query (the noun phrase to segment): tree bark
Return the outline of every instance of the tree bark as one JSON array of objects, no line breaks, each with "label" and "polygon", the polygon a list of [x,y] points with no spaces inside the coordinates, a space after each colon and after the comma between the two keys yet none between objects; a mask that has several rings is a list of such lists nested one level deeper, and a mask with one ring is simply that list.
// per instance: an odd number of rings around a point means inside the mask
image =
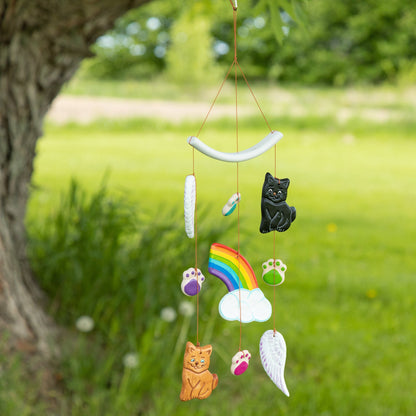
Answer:
[{"label": "tree bark", "polygon": [[52,319],[44,312],[41,292],[31,271],[26,252],[25,216],[37,140],[41,136],[44,116],[63,85],[74,75],[82,59],[91,55],[89,47],[96,39],[111,27],[116,19],[129,9],[139,6],[151,0],[0,0],[0,331],[9,333],[14,340],[32,344],[39,352],[47,356],[53,352],[53,337],[55,330]]}]

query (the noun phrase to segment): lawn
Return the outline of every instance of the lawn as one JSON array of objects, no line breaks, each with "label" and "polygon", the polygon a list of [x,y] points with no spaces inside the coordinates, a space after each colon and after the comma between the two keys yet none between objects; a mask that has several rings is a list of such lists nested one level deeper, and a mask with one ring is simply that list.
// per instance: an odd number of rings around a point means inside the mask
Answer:
[{"label": "lawn", "polygon": [[[416,124],[413,104],[406,94],[389,89],[347,90],[272,90],[259,86],[271,126],[285,134],[277,146],[277,176],[291,178],[287,202],[297,208],[297,219],[287,232],[276,234],[277,256],[287,264],[286,282],[276,289],[276,328],[284,335],[288,350],[285,377],[291,395],[288,399],[270,381],[260,365],[258,342],[264,331],[273,327],[272,322],[243,325],[242,344],[253,356],[249,371],[239,377],[231,376],[229,369],[231,358],[238,349],[239,328],[237,324],[221,321],[215,306],[226,291],[223,284],[208,274],[206,253],[200,256],[199,264],[207,279],[207,295],[201,294],[201,343],[211,343],[214,348],[210,369],[218,374],[221,384],[208,400],[182,403],[178,399],[181,383],[181,358],[186,339],[195,341],[195,321],[185,317],[170,324],[159,318],[160,309],[169,306],[177,310],[182,297],[180,290],[181,275],[167,274],[170,283],[160,282],[153,293],[154,311],[139,338],[134,319],[108,317],[101,325],[117,325],[118,329],[98,328],[99,334],[82,337],[82,346],[69,354],[63,370],[67,395],[62,408],[71,414],[124,415],[144,414],[155,415],[252,415],[272,413],[287,415],[410,415],[416,412],[415,298],[416,288],[416,261],[414,253],[416,192],[415,187]],[[48,222],[71,178],[75,177],[87,195],[95,193],[106,174],[107,192],[114,198],[124,198],[150,225],[156,221],[154,241],[166,239],[163,250],[169,251],[169,258],[163,261],[164,251],[149,249],[143,261],[153,263],[157,257],[160,264],[180,270],[190,267],[180,255],[172,255],[169,250],[176,245],[192,255],[194,243],[185,236],[181,215],[184,179],[192,170],[192,151],[186,142],[186,136],[196,134],[203,117],[199,121],[173,124],[157,119],[136,119],[124,121],[100,120],[88,125],[46,123],[45,136],[39,142],[28,220],[31,231]],[[273,299],[273,289],[263,284],[260,277],[261,263],[273,256],[273,234],[259,234],[261,189],[266,171],[274,172],[274,155],[271,151],[239,166],[241,251],[256,271],[260,286],[269,299]],[[236,215],[222,218],[221,208],[236,188],[236,167],[196,154],[195,162],[198,185],[199,238],[207,246],[214,230],[226,229],[219,242],[235,248],[237,244]],[[110,303],[115,316],[118,309],[104,287],[93,296],[77,291],[72,306],[62,289],[45,282],[49,294],[59,304],[50,306],[59,322],[70,327],[74,317],[83,313],[79,305],[90,305],[94,318],[104,315],[96,305]],[[233,119],[220,119],[207,123],[200,138],[216,148],[226,151],[235,150],[235,129]],[[268,133],[260,117],[250,116],[239,121],[239,149],[251,146]],[[104,348],[101,358],[103,365],[120,374],[110,384],[99,375],[108,373],[97,362],[84,372],[80,367],[89,360],[86,344],[96,342],[98,336]],[[115,362],[122,337],[139,355],[139,366],[124,373]],[[288,110],[275,113],[273,104],[279,93],[290,103]],[[148,292],[139,292],[131,295],[138,315]],[[174,242],[160,225],[159,218],[166,219],[176,231]],[[177,289],[179,296],[158,298],[165,284]],[[83,288],[95,285],[100,276],[87,276]],[[118,399],[108,404],[109,391]],[[180,213],[169,219],[169,209]],[[113,299],[122,299],[114,292]]]}]

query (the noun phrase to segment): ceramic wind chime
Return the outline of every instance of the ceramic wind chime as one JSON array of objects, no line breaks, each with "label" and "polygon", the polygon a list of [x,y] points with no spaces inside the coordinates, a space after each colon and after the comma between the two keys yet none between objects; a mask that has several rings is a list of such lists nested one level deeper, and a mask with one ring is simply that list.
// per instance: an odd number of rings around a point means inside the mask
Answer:
[{"label": "ceramic wind chime", "polygon": [[[244,374],[248,368],[252,354],[241,346],[242,323],[268,321],[273,314],[273,329],[268,330],[261,336],[259,346],[260,358],[265,371],[274,383],[285,395],[290,396],[284,378],[284,370],[286,359],[286,344],[284,338],[275,328],[274,308],[259,286],[255,273],[249,262],[240,252],[240,239],[239,228],[241,195],[238,188],[239,181],[238,164],[258,156],[275,147],[275,175],[266,172],[261,195],[261,210],[260,233],[274,232],[273,256],[262,264],[262,279],[265,284],[273,286],[274,300],[276,287],[284,282],[287,268],[283,261],[276,258],[276,232],[285,232],[296,218],[296,209],[286,203],[287,192],[290,182],[288,178],[278,179],[276,173],[276,144],[284,136],[280,131],[272,130],[237,60],[237,3],[230,0],[233,9],[234,25],[234,60],[213,102],[197,135],[188,137],[187,142],[193,147],[193,172],[185,179],[184,205],[185,229],[187,236],[195,239],[195,265],[184,271],[181,286],[182,292],[188,296],[195,296],[197,304],[197,325],[196,346],[191,342],[187,342],[183,363],[181,400],[202,399],[209,397],[218,384],[218,376],[209,371],[210,360],[212,345],[199,346],[199,297],[205,278],[198,266],[197,220],[197,183],[195,169],[195,150],[209,157],[225,162],[236,164],[236,191],[225,204],[222,210],[222,216],[229,216],[237,210],[237,250],[217,242],[211,245],[208,263],[208,272],[219,280],[226,286],[227,292],[219,302],[219,314],[224,320],[240,322],[240,341],[238,351],[232,356],[230,369],[232,374],[238,376]],[[264,138],[249,148],[240,151],[238,147],[238,111],[236,99],[236,152],[228,153],[214,149],[198,138],[222,88],[234,67],[236,96],[237,98],[237,75],[241,73],[270,131]]]}]

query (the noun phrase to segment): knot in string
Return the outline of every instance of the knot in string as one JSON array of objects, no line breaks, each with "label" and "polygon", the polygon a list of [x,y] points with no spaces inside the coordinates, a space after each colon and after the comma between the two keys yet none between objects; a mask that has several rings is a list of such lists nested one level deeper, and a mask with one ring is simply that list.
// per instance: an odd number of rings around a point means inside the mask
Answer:
[{"label": "knot in string", "polygon": [[238,6],[237,1],[238,0],[234,0],[234,4],[232,0],[230,0],[230,3],[234,11],[237,11]]}]

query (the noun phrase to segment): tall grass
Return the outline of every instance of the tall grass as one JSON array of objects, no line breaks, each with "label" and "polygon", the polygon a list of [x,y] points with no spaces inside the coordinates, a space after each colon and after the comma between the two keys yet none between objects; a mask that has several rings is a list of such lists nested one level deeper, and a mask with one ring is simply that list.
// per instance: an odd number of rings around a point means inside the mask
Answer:
[{"label": "tall grass", "polygon": [[[34,270],[50,299],[50,311],[60,324],[68,328],[71,334],[65,336],[62,346],[64,358],[62,374],[66,398],[62,403],[63,409],[71,415],[119,415],[136,414],[152,407],[158,390],[156,383],[165,389],[171,388],[172,378],[181,364],[184,345],[189,338],[195,340],[195,298],[184,298],[180,288],[183,270],[195,265],[194,242],[184,237],[182,212],[159,207],[149,214],[140,213],[137,207],[120,198],[110,197],[104,185],[89,195],[73,180],[68,191],[62,198],[59,205],[45,222],[39,221],[31,226],[30,255]],[[207,234],[200,238],[199,256],[207,257],[210,243],[215,241],[227,230],[212,223]],[[82,316],[90,317],[95,324],[90,333],[76,332],[75,323]],[[215,290],[206,285],[202,307],[212,304]],[[204,319],[208,320],[213,311],[209,310]],[[210,331],[217,330],[217,323]]]},{"label": "tall grass", "polygon": [[27,416],[47,414],[48,408],[44,400],[40,399],[40,392],[42,389],[42,378],[41,374],[29,370],[25,364],[24,357],[14,351],[10,351],[10,344],[8,344],[7,335],[3,332],[0,341],[0,414],[7,416],[18,415]]}]

